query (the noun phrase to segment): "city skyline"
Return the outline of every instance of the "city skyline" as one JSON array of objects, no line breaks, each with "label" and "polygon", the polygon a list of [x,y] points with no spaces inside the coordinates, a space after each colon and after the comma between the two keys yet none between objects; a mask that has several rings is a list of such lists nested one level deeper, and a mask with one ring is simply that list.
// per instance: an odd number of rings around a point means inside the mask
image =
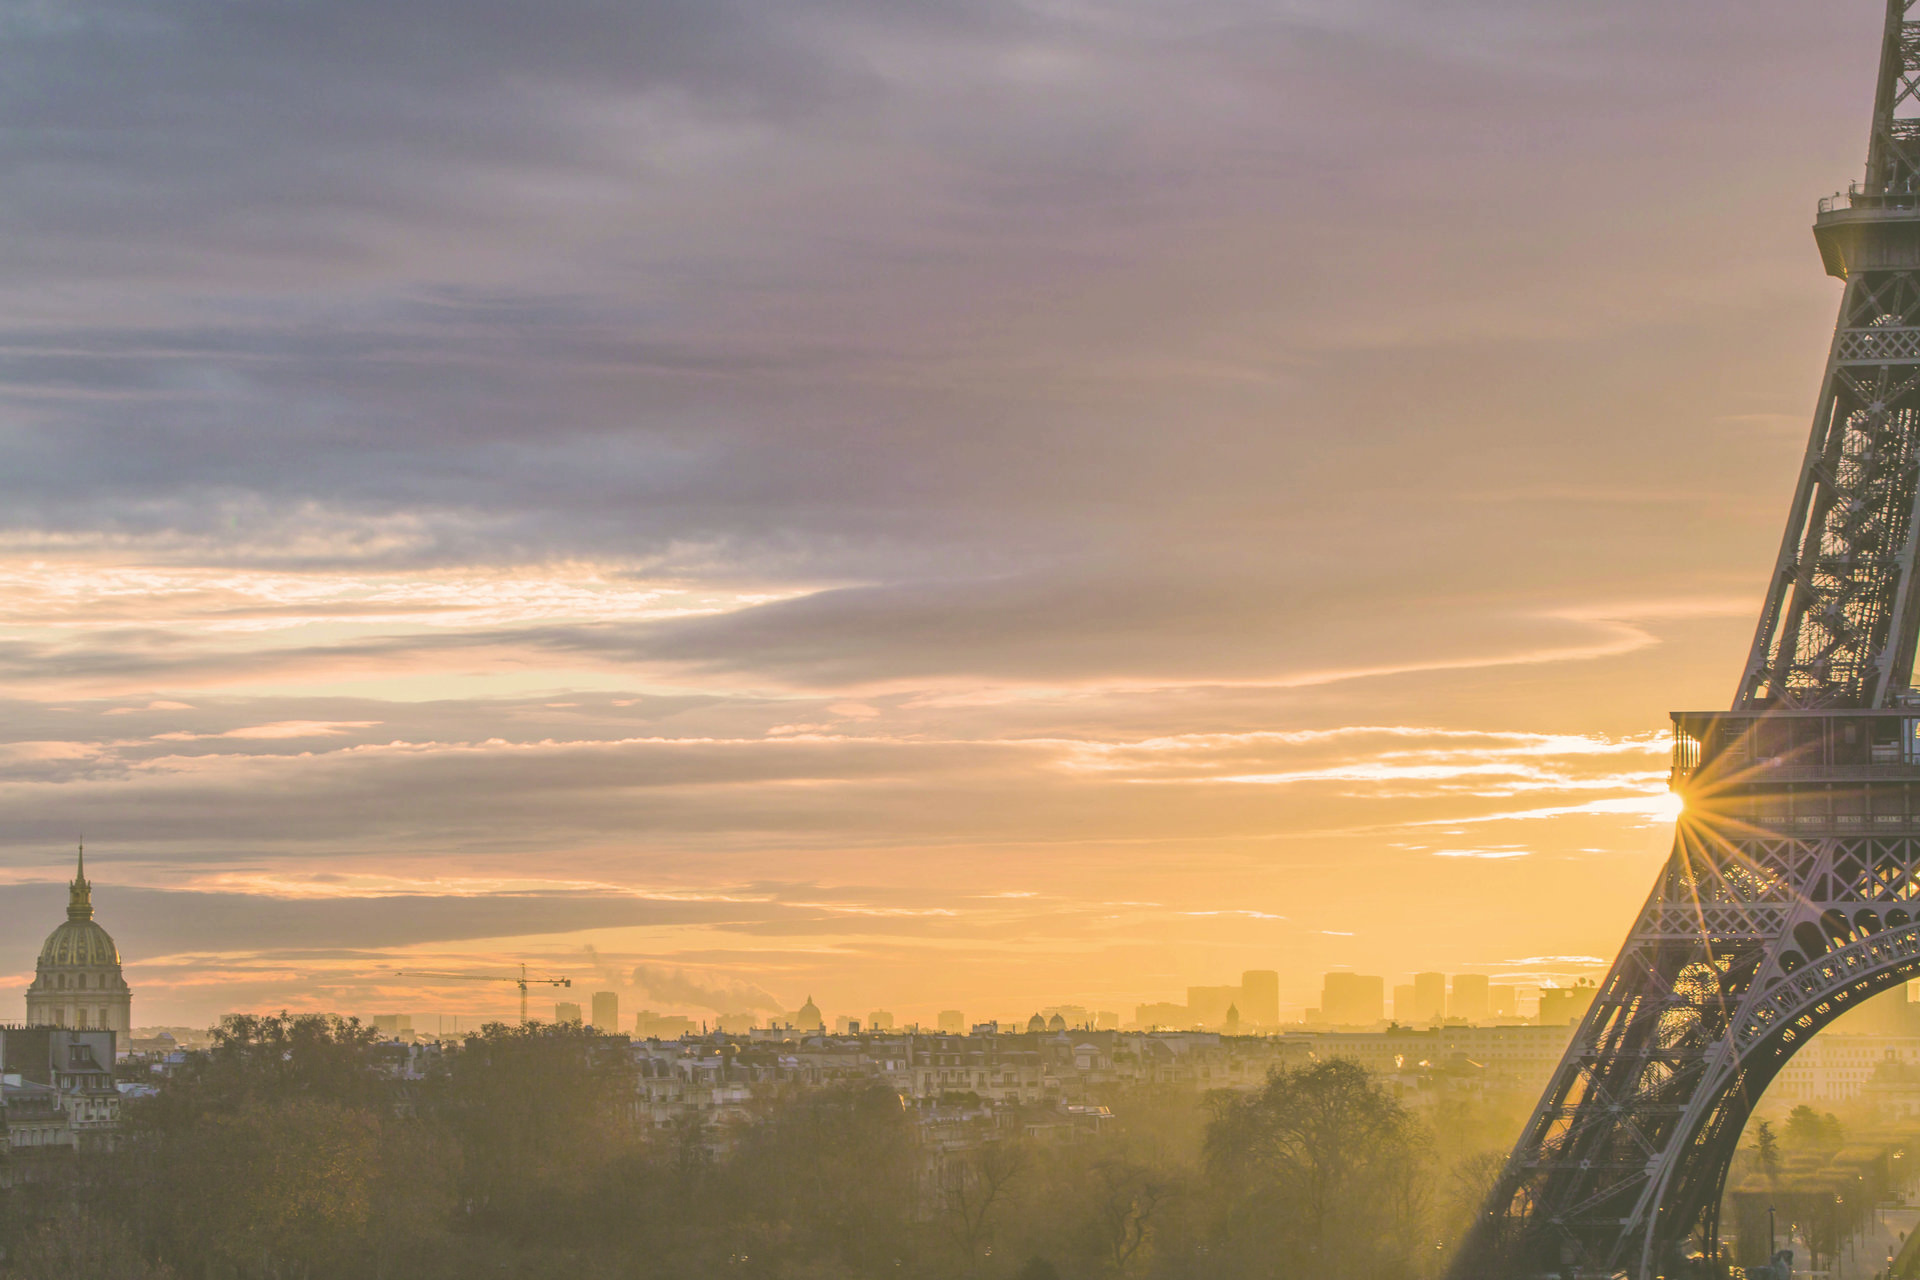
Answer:
[{"label": "city skyline", "polygon": [[[1806,230],[1813,199],[1857,173],[1875,5],[1540,7],[1305,3],[1267,11],[1211,0],[1171,21],[1104,8],[915,14],[821,4],[778,17],[717,6],[683,14],[668,51],[618,12],[560,2],[533,23],[435,38],[441,13],[353,4],[234,13],[196,4],[21,21],[0,60],[34,127],[9,133],[0,373],[1,912],[29,921],[59,910],[65,851],[85,831],[99,899],[152,1023],[203,1024],[230,1009],[380,1009],[404,997],[378,971],[543,969],[624,975],[623,1001],[686,984],[779,1008],[807,992],[832,1009],[1127,1007],[1257,968],[1281,973],[1283,1003],[1309,1008],[1326,970],[1481,972],[1568,985],[1612,956],[1669,842],[1665,713],[1725,703],[1751,631],[1835,307]],[[32,952],[0,946],[0,980],[25,988]],[[511,1004],[477,989],[439,1003],[450,1013]]]},{"label": "city skyline", "polygon": [[[840,1033],[902,1029],[962,1033],[985,1024],[1016,1031],[1036,1015],[1046,1021],[1060,1015],[1066,1029],[1169,1029],[1239,1030],[1252,1035],[1299,1027],[1425,1026],[1446,1024],[1499,1025],[1548,1021],[1558,1026],[1586,1008],[1593,982],[1583,978],[1570,985],[1491,981],[1499,975],[1419,973],[1414,984],[1393,984],[1389,1000],[1384,979],[1347,970],[1321,975],[1322,994],[1313,1007],[1282,1004],[1278,971],[1247,971],[1238,984],[1187,987],[1184,1000],[1141,1000],[1122,1011],[1055,1001],[1024,1012],[975,1005],[969,1010],[944,1009],[932,1014],[911,1005],[904,1016],[887,1009],[855,1013],[819,1007],[810,994],[794,1009],[719,1008],[669,999],[651,1001],[661,1008],[626,1003],[633,988],[582,990],[574,999],[553,999],[550,1018],[539,1003],[529,1006],[533,1021],[580,1022],[607,1032],[670,1039],[686,1032],[818,1027]],[[356,1009],[315,1011],[352,1017],[387,1034],[408,1029],[422,1035],[460,1034],[491,1021],[517,1022],[517,1012],[479,1013],[391,1001],[378,1014]],[[1337,1009],[1328,997],[1335,983],[1355,979],[1372,990],[1373,1013]],[[1547,1015],[1547,999],[1584,994],[1587,999]],[[510,975],[491,975],[497,982],[510,982]]]},{"label": "city skyline", "polygon": [[[690,1016],[693,1022],[759,1013],[792,1014],[776,994],[750,986],[702,985],[697,974],[651,966],[625,974],[602,963],[581,985],[583,991],[597,982],[605,989],[587,992],[575,1001],[561,1001],[555,1008],[595,1007],[604,998],[612,999],[615,1008],[629,999],[661,1006],[647,1011]],[[1444,974],[1427,970],[1406,975],[1365,976],[1381,992],[1383,1015],[1402,1022],[1426,1020],[1432,1010],[1406,1012],[1402,1000],[1414,1000],[1415,985],[1387,984],[1390,977],[1409,976],[1417,983],[1436,981],[1440,1010],[1454,1011],[1451,983],[1463,977],[1478,981],[1481,1002],[1490,982],[1511,1001],[1515,992],[1522,993],[1522,1003],[1532,1002],[1536,990],[1566,986],[1586,978],[1571,977],[1563,982],[1553,974],[1596,975],[1602,970],[1582,957],[1548,957],[1557,967],[1543,978],[1538,970],[1503,973]],[[516,996],[496,984],[492,993],[461,1000],[473,991],[459,980],[443,981],[444,974],[384,974],[376,970],[361,976],[369,983],[391,991],[416,993],[380,1004],[382,1010],[398,1010],[408,1017],[464,1017],[469,1027],[491,1019],[514,1021]],[[1325,1005],[1324,984],[1330,979],[1356,976],[1357,970],[1348,967],[1313,978],[1323,987],[1321,997],[1293,1002],[1281,998],[1299,985],[1277,970],[1244,971],[1241,982],[1258,977],[1263,986],[1244,1016],[1247,1026],[1267,1028],[1314,1020],[1315,1005]],[[1183,992],[1190,1006],[1198,999],[1212,1012],[1194,1023],[1215,1024],[1229,1004],[1248,1002],[1239,986],[1188,985]],[[968,1022],[996,1020],[1004,1024],[1025,1019],[1000,1008]],[[1137,996],[1122,1002],[1130,1007],[1152,1005],[1174,1008],[1178,1002]],[[359,1016],[371,1026],[375,1016],[358,1008],[310,1009]],[[933,1009],[927,1001],[911,997],[902,1002],[907,1009]],[[1043,1011],[1079,1007],[1052,999],[1040,1007]],[[909,1018],[932,1028],[941,1018],[929,1011],[925,1017]],[[510,984],[510,973],[486,974],[498,984]],[[143,1019],[146,1025],[167,1025],[167,1017]],[[984,1010],[991,1001],[971,1000],[970,1007]],[[1432,1004],[1434,996],[1422,994],[1416,1004]],[[418,994],[429,991],[437,993],[431,1001]],[[62,892],[71,894],[71,884],[62,882]],[[481,977],[484,968],[475,968],[472,977]],[[1147,1025],[1136,1018],[1125,1025]],[[763,1021],[777,1026],[778,1017]],[[129,968],[139,962],[129,956]],[[1271,1008],[1273,1017],[1260,1016]],[[222,1014],[241,1011],[223,1008]]]}]

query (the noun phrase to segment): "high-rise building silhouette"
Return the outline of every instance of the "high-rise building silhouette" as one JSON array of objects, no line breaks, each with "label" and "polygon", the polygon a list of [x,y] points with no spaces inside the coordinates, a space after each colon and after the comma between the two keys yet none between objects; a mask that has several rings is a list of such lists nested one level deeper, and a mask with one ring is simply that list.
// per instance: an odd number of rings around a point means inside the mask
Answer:
[{"label": "high-rise building silhouette", "polygon": [[615,1032],[619,1030],[619,1000],[616,992],[598,991],[591,996],[592,1025],[602,1031]]},{"label": "high-rise building silhouette", "polygon": [[1454,976],[1447,1009],[1448,1016],[1472,1022],[1485,1021],[1490,1015],[1489,992],[1489,981],[1485,975],[1460,974]]},{"label": "high-rise building silhouette", "polygon": [[1414,974],[1414,1001],[1413,1005],[1414,1021],[1423,1025],[1443,1017],[1446,1009],[1446,975],[1435,972]]},{"label": "high-rise building silhouette", "polygon": [[1379,977],[1332,971],[1324,976],[1321,1004],[1321,1021],[1334,1025],[1369,1026],[1384,1019],[1384,981]]},{"label": "high-rise building silhouette", "polygon": [[555,1006],[555,1024],[579,1024],[583,1022],[581,1006],[577,1003],[571,1002],[557,1002]]},{"label": "high-rise building silhouette", "polygon": [[1242,1024],[1252,1026],[1270,1028],[1278,1025],[1280,1020],[1279,975],[1277,971],[1247,971],[1242,974],[1238,1005]]}]

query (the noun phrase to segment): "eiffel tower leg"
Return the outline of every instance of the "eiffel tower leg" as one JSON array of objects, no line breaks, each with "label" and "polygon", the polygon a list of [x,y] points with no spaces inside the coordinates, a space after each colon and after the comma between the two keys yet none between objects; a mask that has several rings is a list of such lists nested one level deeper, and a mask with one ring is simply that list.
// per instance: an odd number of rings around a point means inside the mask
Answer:
[{"label": "eiffel tower leg", "polygon": [[1920,710],[1687,714],[1676,718],[1688,811],[1680,821],[1670,859],[1565,1055],[1451,1273],[1458,1280],[1504,1280],[1553,1274],[1568,1266],[1643,1280],[1670,1273],[1694,1231],[1705,1226],[1709,1253],[1716,1246],[1718,1205],[1741,1132],[1767,1087],[1797,1049],[1836,1017],[1920,971]]}]

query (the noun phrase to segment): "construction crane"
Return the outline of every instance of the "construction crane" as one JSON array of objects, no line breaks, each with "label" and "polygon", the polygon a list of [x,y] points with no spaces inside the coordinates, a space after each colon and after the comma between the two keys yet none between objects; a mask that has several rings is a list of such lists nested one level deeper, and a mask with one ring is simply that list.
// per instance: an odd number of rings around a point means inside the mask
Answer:
[{"label": "construction crane", "polygon": [[472,974],[420,971],[382,973],[381,976],[467,981],[504,982],[516,984],[519,990],[520,1006],[520,1025],[528,1024],[528,985],[545,985],[571,988],[571,977],[529,976],[526,963],[521,963],[518,977],[508,975]]}]

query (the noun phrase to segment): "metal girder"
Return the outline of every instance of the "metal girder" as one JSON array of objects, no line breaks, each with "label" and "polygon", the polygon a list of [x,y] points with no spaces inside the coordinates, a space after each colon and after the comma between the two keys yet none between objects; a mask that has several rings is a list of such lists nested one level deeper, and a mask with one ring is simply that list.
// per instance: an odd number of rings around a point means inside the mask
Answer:
[{"label": "metal girder", "polygon": [[[1716,744],[1678,783],[1688,802],[1668,862],[1568,1049],[1452,1273],[1459,1280],[1503,1280],[1554,1273],[1567,1264],[1644,1279],[1661,1273],[1698,1225],[1714,1222],[1721,1187],[1742,1127],[1767,1083],[1818,1029],[1878,991],[1920,972],[1920,748],[1899,746],[1920,730],[1920,708],[1903,715],[1869,711],[1716,713],[1676,717],[1681,726],[1710,719]],[[1807,743],[1816,729],[1822,741],[1785,765],[1761,749],[1767,734]],[[1691,933],[1670,928],[1676,917],[1694,922]],[[1889,754],[1880,738],[1890,733],[1900,749]]]},{"label": "metal girder", "polygon": [[1688,801],[1670,856],[1451,1270],[1452,1280],[1525,1280],[1573,1268],[1646,1280],[1668,1271],[1696,1229],[1712,1252],[1727,1168],[1751,1109],[1791,1056],[1827,1023],[1878,991],[1920,973],[1920,701],[1910,690],[1920,629],[1920,29],[1915,0],[1888,0],[1865,183],[1821,204],[1814,231],[1826,268],[1846,283],[1829,358],[1778,558],[1731,712],[1675,715],[1675,783]]},{"label": "metal girder", "polygon": [[1915,487],[1920,480],[1920,194],[1920,24],[1909,20],[1917,0],[1889,0],[1865,183],[1823,204],[1814,229],[1828,268],[1847,284],[1802,468],[1769,590],[1734,705],[1741,708],[1882,707],[1910,684],[1920,624],[1915,565],[1920,523]]},{"label": "metal girder", "polygon": [[[1845,366],[1837,357],[1874,340],[1872,324],[1840,330],[1794,504],[1795,521],[1789,528],[1736,705],[1743,707],[1882,707],[1911,682],[1916,622],[1920,622],[1914,603],[1916,481],[1920,475],[1920,343],[1908,355],[1886,343],[1876,365]],[[1894,285],[1920,313],[1920,271],[1858,276],[1848,283],[1849,303],[1881,286]]]},{"label": "metal girder", "polygon": [[1920,173],[1920,121],[1900,109],[1920,104],[1920,25],[1909,21],[1916,0],[1889,0],[1870,138],[1867,185],[1882,189],[1908,189]]}]

